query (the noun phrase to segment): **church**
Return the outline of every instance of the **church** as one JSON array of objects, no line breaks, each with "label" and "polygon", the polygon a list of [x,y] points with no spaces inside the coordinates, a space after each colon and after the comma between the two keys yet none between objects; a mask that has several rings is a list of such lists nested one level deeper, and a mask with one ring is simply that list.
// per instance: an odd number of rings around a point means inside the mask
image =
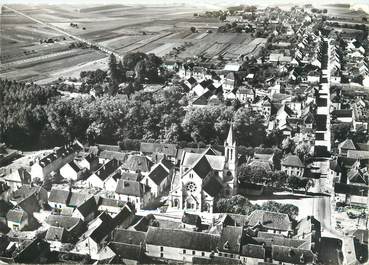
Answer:
[{"label": "church", "polygon": [[169,196],[171,207],[188,211],[209,212],[213,212],[214,203],[217,198],[232,196],[236,183],[236,174],[238,155],[236,141],[232,124],[229,130],[228,136],[224,144],[224,155],[210,146],[201,152],[193,152],[184,150],[182,154],[179,167],[179,171],[173,179],[171,185],[171,190]]}]

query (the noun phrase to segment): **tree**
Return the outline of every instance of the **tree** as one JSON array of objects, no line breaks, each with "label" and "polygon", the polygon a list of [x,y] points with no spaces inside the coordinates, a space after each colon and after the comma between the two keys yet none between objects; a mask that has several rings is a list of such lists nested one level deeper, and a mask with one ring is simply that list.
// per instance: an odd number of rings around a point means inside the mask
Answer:
[{"label": "tree", "polygon": [[140,82],[140,83],[144,81],[146,69],[145,64],[143,60],[142,60],[138,62],[137,63],[135,67],[135,81]]},{"label": "tree", "polygon": [[285,154],[288,153],[290,153],[293,149],[294,145],[294,141],[289,137],[286,137],[282,142],[281,147]]},{"label": "tree", "polygon": [[138,62],[143,60],[147,58],[147,56],[145,53],[137,52],[135,53],[128,53],[123,57],[123,61],[122,63],[124,68],[130,70],[134,70],[135,67]]},{"label": "tree", "polygon": [[302,142],[295,147],[295,151],[296,155],[298,155],[300,159],[304,162],[310,157],[310,153],[311,147],[309,143]]},{"label": "tree", "polygon": [[246,164],[242,164],[238,169],[238,178],[240,182],[245,182],[257,184],[266,184],[264,185],[271,184],[267,182],[269,182],[268,173],[264,168],[258,167],[250,167],[252,166]]},{"label": "tree", "polygon": [[289,186],[289,188],[290,186],[293,192],[294,192],[295,189],[303,188],[305,183],[301,181],[301,179],[295,176],[290,176],[287,178],[287,182]]},{"label": "tree", "polygon": [[144,77],[148,78],[149,81],[153,82],[157,82],[158,80],[158,74],[160,67],[161,66],[163,62],[161,58],[156,56],[155,54],[148,54],[147,58],[145,60],[145,72],[146,76]]},{"label": "tree", "polygon": [[217,106],[213,106],[208,108],[191,108],[187,111],[183,120],[182,125],[185,133],[186,133],[197,143],[201,141],[208,143],[213,139],[216,134],[216,131],[214,127],[215,122],[220,115],[222,108]]},{"label": "tree", "polygon": [[223,198],[219,199],[216,203],[216,212],[223,213],[230,213],[248,215],[253,211],[259,207],[254,205],[253,205],[248,199],[241,195],[236,195],[229,198]]},{"label": "tree", "polygon": [[297,206],[290,204],[282,204],[279,210],[280,213],[283,213],[289,215],[291,219],[296,219],[299,213],[299,208]]},{"label": "tree", "polygon": [[236,132],[238,142],[240,145],[251,146],[258,146],[263,143],[264,143],[265,139],[265,127],[263,124],[263,118],[259,113],[252,111],[247,108],[240,108],[234,115],[234,128]]},{"label": "tree", "polygon": [[109,59],[109,64],[108,62],[110,76],[114,83],[118,83],[119,81],[119,76],[117,66],[117,61],[115,56],[112,52]]},{"label": "tree", "polygon": [[192,26],[190,29],[192,33],[195,33],[196,32],[196,28]]}]

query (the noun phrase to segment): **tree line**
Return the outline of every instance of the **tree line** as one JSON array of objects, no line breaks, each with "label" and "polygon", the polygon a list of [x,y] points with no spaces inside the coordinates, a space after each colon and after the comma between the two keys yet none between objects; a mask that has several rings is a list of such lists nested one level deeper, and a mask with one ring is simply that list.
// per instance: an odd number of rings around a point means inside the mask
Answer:
[{"label": "tree line", "polygon": [[168,87],[152,92],[142,90],[134,92],[130,97],[123,95],[105,95],[96,98],[90,97],[67,98],[60,95],[54,87],[46,85],[41,86],[6,80],[0,80],[1,87],[0,92],[0,141],[21,149],[47,148],[63,144],[67,141],[77,139],[90,144],[98,143],[113,144],[126,139],[134,139],[146,141],[156,141],[176,143],[183,142],[189,143],[193,142],[197,145],[212,144],[222,144],[227,135],[230,123],[233,121],[239,145],[256,147],[263,143],[265,139],[265,130],[260,115],[247,108],[223,105],[206,108],[195,108],[189,107],[186,93],[181,86]]}]

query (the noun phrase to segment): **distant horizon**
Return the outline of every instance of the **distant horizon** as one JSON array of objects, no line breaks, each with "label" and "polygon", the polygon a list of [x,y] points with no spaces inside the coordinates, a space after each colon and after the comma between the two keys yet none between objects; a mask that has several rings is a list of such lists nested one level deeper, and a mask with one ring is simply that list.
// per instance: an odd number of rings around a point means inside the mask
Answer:
[{"label": "distant horizon", "polygon": [[217,5],[226,6],[238,4],[253,5],[291,5],[295,4],[297,5],[312,4],[319,5],[340,4],[361,5],[365,5],[369,6],[368,0],[296,0],[291,3],[291,1],[283,0],[266,0],[261,3],[257,3],[253,0],[228,0],[224,1],[218,0],[104,0],[85,0],[81,1],[71,0],[3,0],[1,4],[23,4],[36,5],[41,4],[58,5],[62,4],[75,5],[96,5],[119,4],[123,4],[121,5],[130,4],[158,5],[169,4],[184,4],[191,5],[196,4]]}]

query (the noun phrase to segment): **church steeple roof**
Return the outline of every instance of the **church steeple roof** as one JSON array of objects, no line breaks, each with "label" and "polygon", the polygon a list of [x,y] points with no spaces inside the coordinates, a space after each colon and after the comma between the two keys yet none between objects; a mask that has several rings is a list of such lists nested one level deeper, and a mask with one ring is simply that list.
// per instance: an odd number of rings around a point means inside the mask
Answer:
[{"label": "church steeple roof", "polygon": [[231,123],[230,127],[226,141],[226,144],[229,145],[234,145],[236,141],[235,134],[234,136],[233,124]]}]

